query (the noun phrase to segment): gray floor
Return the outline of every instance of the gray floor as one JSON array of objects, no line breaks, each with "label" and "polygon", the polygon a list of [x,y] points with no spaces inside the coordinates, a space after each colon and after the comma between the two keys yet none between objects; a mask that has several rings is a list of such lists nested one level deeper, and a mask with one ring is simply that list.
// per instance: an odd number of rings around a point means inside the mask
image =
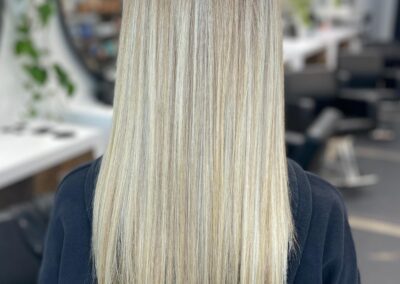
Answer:
[{"label": "gray floor", "polygon": [[373,173],[378,174],[379,178],[378,184],[368,188],[353,190],[342,190],[348,210],[350,218],[356,219],[357,222],[353,222],[352,227],[357,250],[359,265],[362,278],[362,283],[367,284],[399,284],[400,282],[400,122],[394,126],[397,136],[396,140],[389,142],[376,142],[366,138],[361,138],[357,139],[356,145],[360,166],[364,173]]}]

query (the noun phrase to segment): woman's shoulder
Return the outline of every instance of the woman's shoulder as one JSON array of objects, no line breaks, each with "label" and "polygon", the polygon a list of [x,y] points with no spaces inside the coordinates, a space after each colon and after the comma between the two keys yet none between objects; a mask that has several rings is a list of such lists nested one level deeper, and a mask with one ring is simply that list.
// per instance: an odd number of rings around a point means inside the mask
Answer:
[{"label": "woman's shoulder", "polygon": [[[67,213],[69,218],[73,218],[70,211],[81,213],[85,211],[91,221],[93,196],[98,173],[100,166],[101,158],[100,158],[84,164],[74,169],[66,175],[60,183],[56,196],[56,206],[60,214]],[[64,208],[68,208],[68,210],[64,210]]]},{"label": "woman's shoulder", "polygon": [[324,229],[327,230],[331,227],[340,226],[347,222],[347,213],[343,198],[340,192],[331,184],[315,174],[303,170],[298,164],[289,159],[288,164],[289,179],[291,198],[292,212],[297,232],[297,236],[301,245],[305,246],[305,240],[311,237],[314,232],[314,228],[319,229],[315,232],[321,235],[314,237],[323,237]]},{"label": "woman's shoulder", "polygon": [[98,159],[94,161],[80,166],[66,175],[59,185],[47,234],[42,264],[40,272],[39,283],[55,283],[60,280],[64,283],[91,283],[92,274],[91,255],[91,202],[94,186],[94,180],[97,170]]},{"label": "woman's shoulder", "polygon": [[359,275],[358,271],[354,244],[343,199],[339,191],[329,183],[318,176],[303,170],[301,167],[294,162],[289,160],[288,164],[289,168],[289,179],[292,198],[292,208],[296,232],[296,251],[290,260],[289,283],[359,283]]},{"label": "woman's shoulder", "polygon": [[292,205],[295,216],[301,205],[306,207],[315,214],[321,211],[330,211],[335,208],[339,211],[345,211],[345,207],[342,195],[335,187],[325,180],[315,174],[305,171],[295,162],[291,160],[288,160],[289,180],[292,198]]}]

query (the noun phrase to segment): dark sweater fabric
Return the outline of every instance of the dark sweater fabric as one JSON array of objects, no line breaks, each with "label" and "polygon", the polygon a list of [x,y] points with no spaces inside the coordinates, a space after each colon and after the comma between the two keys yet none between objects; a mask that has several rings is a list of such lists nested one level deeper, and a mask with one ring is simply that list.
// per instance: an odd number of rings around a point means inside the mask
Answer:
[{"label": "dark sweater fabric", "polygon": [[[360,282],[356,258],[355,248],[348,221],[345,207],[341,195],[335,188],[320,178],[303,170],[293,161],[288,162],[292,210],[295,222],[297,246],[295,252],[291,255],[289,260],[288,283],[305,283],[309,284],[318,283],[355,284]],[[100,168],[101,158],[91,163],[82,166],[71,172],[60,184],[47,236],[44,255],[39,278],[39,283],[91,283],[95,282],[91,257],[91,240],[92,204],[96,180]]]}]

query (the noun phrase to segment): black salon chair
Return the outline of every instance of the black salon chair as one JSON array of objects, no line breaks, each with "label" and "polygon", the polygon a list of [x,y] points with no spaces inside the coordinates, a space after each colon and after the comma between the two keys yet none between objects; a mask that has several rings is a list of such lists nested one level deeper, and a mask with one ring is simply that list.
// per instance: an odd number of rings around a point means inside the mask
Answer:
[{"label": "black salon chair", "polygon": [[324,150],[329,140],[334,134],[338,123],[342,116],[342,115],[336,108],[325,108],[316,118],[312,123],[301,132],[290,130],[286,130],[286,139],[287,153],[288,157],[294,160],[298,163],[305,169],[311,171],[317,171],[320,163],[323,157]]},{"label": "black salon chair", "polygon": [[374,52],[351,52],[347,51],[345,52],[341,52],[338,57],[338,75],[339,83],[341,87],[355,88],[368,88],[373,89],[378,88],[380,84],[383,84],[381,76],[384,70],[384,66],[383,59],[380,55]]},{"label": "black salon chair", "polygon": [[46,232],[53,204],[53,195],[46,195],[27,203],[10,208],[0,213],[0,283],[22,283],[26,284],[33,283],[37,283],[37,279],[43,252],[43,246]]},{"label": "black salon chair", "polygon": [[[373,89],[378,92],[380,90],[384,90],[385,99],[400,99],[397,90],[399,86],[400,79],[400,75],[396,68],[389,67],[390,63],[389,55],[385,56],[384,50],[380,51],[374,48],[367,48],[361,51],[353,52],[349,51],[341,52],[338,57],[338,74],[339,84],[341,88]],[[391,90],[391,96],[387,96]],[[389,49],[387,52],[389,54]]]},{"label": "black salon chair", "polygon": [[[379,105],[375,95],[367,97],[352,93],[350,89],[343,91],[338,88],[335,72],[319,68],[311,68],[298,72],[293,72],[285,74],[285,95],[287,103],[293,108],[298,104],[299,100],[306,98],[313,101],[314,105],[308,112],[313,112],[314,121],[317,121],[319,114],[323,113],[326,108],[336,108],[343,113],[343,117],[336,122],[332,136],[329,140],[329,151],[330,155],[327,155],[323,162],[319,163],[319,168],[316,172],[322,175],[332,183],[339,187],[361,187],[376,184],[377,178],[372,175],[361,175],[355,156],[353,140],[353,135],[359,133],[366,134],[376,129],[378,124],[377,109]],[[298,125],[298,121],[304,124],[301,120],[297,118],[302,111],[299,107],[297,112],[290,113],[286,106],[288,131],[295,129],[301,129],[301,125]],[[307,167],[312,167],[313,163],[302,158],[294,158]],[[294,148],[288,147],[288,152],[294,157],[299,156]],[[301,142],[298,135],[292,136],[291,141],[297,140]],[[306,117],[310,117],[309,113]]]},{"label": "black salon chair", "polygon": [[365,47],[361,52],[343,52],[339,55],[338,62],[338,78],[339,84],[342,90],[341,93],[349,93],[345,96],[352,96],[353,98],[366,99],[377,104],[376,114],[379,118],[379,128],[372,133],[372,137],[376,140],[393,140],[395,136],[392,123],[393,119],[400,110],[400,63],[400,47],[393,45],[376,44]]},{"label": "black salon chair", "polygon": [[327,107],[334,107],[339,109],[348,119],[353,118],[369,120],[369,127],[365,128],[365,123],[360,124],[359,128],[355,127],[351,132],[362,132],[369,131],[375,128],[378,123],[377,110],[379,106],[380,96],[371,91],[367,95],[359,90],[344,89],[342,90],[339,88],[335,71],[331,71],[325,68],[308,68],[299,72],[288,72],[285,76],[285,95],[287,102],[293,104],[301,98],[305,98],[312,99],[315,104],[315,111],[314,116],[318,115],[320,111]]},{"label": "black salon chair", "polygon": [[384,61],[384,66],[387,68],[399,68],[400,66],[400,42],[368,42],[364,44],[364,50],[372,52],[375,52],[379,54],[383,57]]}]

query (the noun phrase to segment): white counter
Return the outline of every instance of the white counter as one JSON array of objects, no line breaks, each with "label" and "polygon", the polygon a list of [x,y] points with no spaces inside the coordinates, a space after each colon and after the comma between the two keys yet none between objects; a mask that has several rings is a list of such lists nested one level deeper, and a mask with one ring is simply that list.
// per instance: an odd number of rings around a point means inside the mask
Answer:
[{"label": "white counter", "polygon": [[[0,132],[0,188],[2,188],[41,172],[68,160],[90,151],[97,152],[97,148],[100,132],[95,129],[62,123],[52,124],[47,124],[43,122],[32,122],[19,134]],[[56,138],[53,131],[72,131],[75,136],[67,138]],[[50,125],[52,132],[40,134],[34,134],[33,130],[44,125]]]},{"label": "white counter", "polygon": [[294,70],[300,70],[305,67],[307,59],[312,56],[325,51],[326,59],[326,64],[328,68],[335,68],[340,45],[345,42],[355,40],[359,34],[357,30],[353,28],[329,28],[331,29],[318,30],[309,35],[298,38],[285,38],[283,44],[284,61],[287,66]]}]

